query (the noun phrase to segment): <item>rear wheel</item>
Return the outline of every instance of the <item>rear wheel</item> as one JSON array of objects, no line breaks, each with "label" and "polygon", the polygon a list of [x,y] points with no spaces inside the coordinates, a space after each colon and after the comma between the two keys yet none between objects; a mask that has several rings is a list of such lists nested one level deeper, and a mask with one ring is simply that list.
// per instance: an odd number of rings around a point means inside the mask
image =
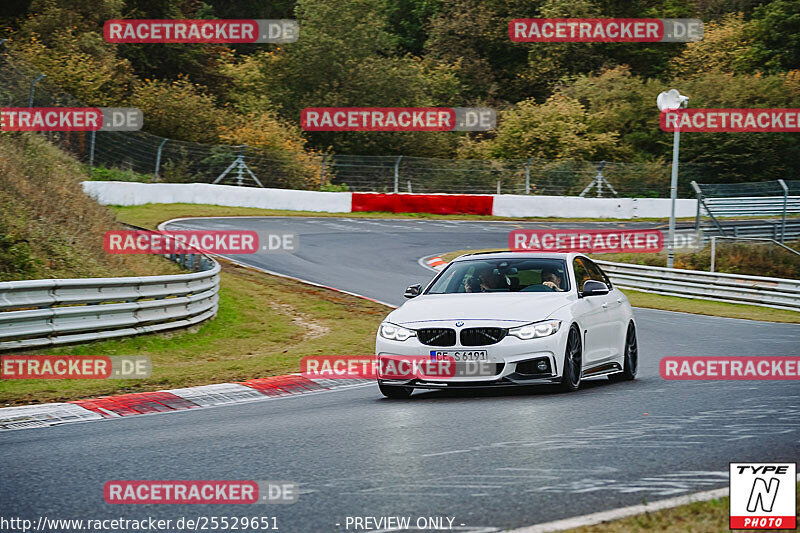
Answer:
[{"label": "rear wheel", "polygon": [[406,399],[410,397],[413,391],[412,387],[399,386],[391,385],[386,385],[381,382],[377,382],[381,393],[386,397],[392,399]]},{"label": "rear wheel", "polygon": [[572,392],[578,390],[582,377],[582,353],[581,338],[579,330],[577,326],[573,325],[570,329],[567,340],[561,383],[561,388],[566,391]]},{"label": "rear wheel", "polygon": [[626,381],[635,379],[638,368],[638,347],[636,333],[634,324],[631,322],[628,327],[626,336],[625,349],[624,364],[622,372],[609,375],[609,379],[613,382]]}]

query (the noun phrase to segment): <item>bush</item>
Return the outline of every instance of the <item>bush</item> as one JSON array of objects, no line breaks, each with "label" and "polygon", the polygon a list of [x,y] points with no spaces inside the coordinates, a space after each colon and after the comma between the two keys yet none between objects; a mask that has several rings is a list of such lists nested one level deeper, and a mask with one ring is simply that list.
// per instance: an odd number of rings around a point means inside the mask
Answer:
[{"label": "bush", "polygon": [[102,166],[100,167],[93,167],[90,179],[92,181],[112,181],[135,182],[139,182],[148,183],[153,181],[153,176],[138,173],[131,170],[112,168],[107,168]]}]

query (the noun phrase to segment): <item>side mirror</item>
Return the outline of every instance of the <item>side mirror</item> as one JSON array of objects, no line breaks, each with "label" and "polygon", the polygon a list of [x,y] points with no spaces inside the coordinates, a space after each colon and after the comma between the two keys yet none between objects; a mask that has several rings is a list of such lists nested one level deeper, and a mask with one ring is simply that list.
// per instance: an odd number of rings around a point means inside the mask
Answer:
[{"label": "side mirror", "polygon": [[587,280],[584,284],[582,294],[584,296],[592,296],[605,295],[609,293],[609,288],[603,283],[598,281],[592,280]]},{"label": "side mirror", "polygon": [[404,295],[407,298],[413,298],[417,296],[421,293],[422,288],[421,284],[415,284],[410,286],[405,290]]}]

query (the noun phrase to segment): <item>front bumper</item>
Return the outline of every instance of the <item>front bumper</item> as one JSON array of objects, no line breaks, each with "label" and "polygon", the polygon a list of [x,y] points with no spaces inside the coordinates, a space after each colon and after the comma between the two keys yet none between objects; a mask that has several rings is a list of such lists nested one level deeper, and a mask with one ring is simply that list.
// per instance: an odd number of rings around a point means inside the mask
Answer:
[{"label": "front bumper", "polygon": [[410,386],[415,388],[432,389],[457,389],[480,388],[495,388],[543,385],[559,383],[561,378],[556,376],[550,375],[534,378],[517,374],[512,374],[491,380],[469,381],[444,380],[440,381],[420,380],[422,379],[407,380],[399,380],[379,379],[380,382],[387,385]]},{"label": "front bumper", "polygon": [[[423,344],[415,336],[403,341],[388,340],[377,334],[376,341],[376,356],[403,356],[430,357],[431,352],[446,350],[470,351],[475,350],[486,350],[488,357],[488,362],[496,365],[494,374],[477,376],[456,376],[439,379],[410,379],[404,380],[379,378],[381,382],[390,385],[401,385],[428,388],[487,387],[520,386],[560,382],[568,328],[562,327],[558,332],[547,337],[528,340],[522,340],[508,335],[498,343],[482,346],[463,346],[459,344],[452,346],[431,346]],[[536,370],[536,362],[541,360],[547,361],[547,370],[543,372]]]}]

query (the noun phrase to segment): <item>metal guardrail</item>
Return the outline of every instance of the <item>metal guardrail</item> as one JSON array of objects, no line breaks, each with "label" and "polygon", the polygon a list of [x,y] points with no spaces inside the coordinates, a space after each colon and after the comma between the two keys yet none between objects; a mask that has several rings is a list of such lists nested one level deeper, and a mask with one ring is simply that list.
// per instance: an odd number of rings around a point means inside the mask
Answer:
[{"label": "metal guardrail", "polygon": [[[790,195],[790,188],[785,180],[779,179],[771,182],[765,182],[734,184],[700,184],[691,180],[691,185],[696,195],[697,205],[695,228],[699,230],[702,213],[709,216],[720,236],[727,236],[728,228],[724,227],[717,218],[721,217],[754,216],[781,216],[780,234],[768,235],[750,233],[749,236],[769,236],[783,242],[787,237],[787,214],[800,214],[800,195]],[[798,181],[790,181],[792,191],[797,192]]]},{"label": "metal guardrail", "polygon": [[752,305],[800,311],[800,280],[796,280],[688,270],[610,262],[599,260],[595,262],[601,265],[613,283],[619,287],[666,295]]},{"label": "metal guardrail", "polygon": [[201,271],[185,274],[137,277],[35,280],[0,282],[0,351],[57,345],[164,331],[193,325],[215,316],[218,306],[218,297],[220,265],[210,257],[197,254],[181,254],[170,257],[180,264]]},{"label": "metal guardrail", "polygon": [[800,238],[800,220],[789,220],[784,224],[779,220],[772,222],[764,221],[757,223],[748,223],[724,224],[724,233],[720,232],[718,228],[712,226],[703,228],[703,237],[706,242],[713,236],[736,237],[750,237],[767,238],[778,240],[782,237],[787,241],[791,241]]}]

